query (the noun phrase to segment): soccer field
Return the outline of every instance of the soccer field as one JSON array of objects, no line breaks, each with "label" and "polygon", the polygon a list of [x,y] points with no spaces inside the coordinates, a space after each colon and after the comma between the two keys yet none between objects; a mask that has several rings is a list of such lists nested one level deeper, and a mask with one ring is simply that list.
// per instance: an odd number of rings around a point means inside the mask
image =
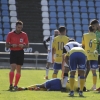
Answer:
[{"label": "soccer field", "polygon": [[[8,77],[9,69],[1,69],[0,72],[0,100],[74,100],[72,99],[77,100],[84,100],[82,99],[89,100],[100,100],[100,93],[95,92],[97,91],[84,92],[84,97],[79,97],[77,92],[75,92],[75,96],[74,97],[70,97],[68,96],[68,92],[64,93],[62,93],[59,91],[32,91],[28,90],[24,91],[12,91],[14,92],[8,91],[9,85],[9,81]],[[45,80],[43,78],[45,74],[45,70],[22,70],[22,75],[20,80],[18,86],[25,87],[35,84],[44,82]],[[87,82],[86,84],[88,89],[90,89],[92,86],[92,76],[91,71],[88,77]],[[100,85],[100,81],[98,77],[97,87],[99,87]],[[53,72],[51,69],[49,75],[51,79],[52,73]],[[60,79],[61,70],[58,76]]]}]

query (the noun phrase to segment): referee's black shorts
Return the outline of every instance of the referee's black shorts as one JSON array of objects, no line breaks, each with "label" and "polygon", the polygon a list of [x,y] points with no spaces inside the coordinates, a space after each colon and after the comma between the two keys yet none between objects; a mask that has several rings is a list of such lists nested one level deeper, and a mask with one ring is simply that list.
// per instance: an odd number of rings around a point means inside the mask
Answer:
[{"label": "referee's black shorts", "polygon": [[98,65],[100,65],[100,55],[98,55]]},{"label": "referee's black shorts", "polygon": [[24,50],[20,50],[16,51],[11,50],[10,53],[10,64],[14,64],[14,63],[18,65],[23,65],[24,59]]}]

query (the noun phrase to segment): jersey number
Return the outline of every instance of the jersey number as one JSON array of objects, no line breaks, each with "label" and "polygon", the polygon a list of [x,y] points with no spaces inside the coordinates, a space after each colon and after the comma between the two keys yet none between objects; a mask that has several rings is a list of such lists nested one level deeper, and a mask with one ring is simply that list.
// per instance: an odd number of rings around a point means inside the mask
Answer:
[{"label": "jersey number", "polygon": [[90,40],[89,43],[89,47],[92,48],[92,40]]},{"label": "jersey number", "polygon": [[63,50],[64,44],[64,42],[58,42],[58,50]]}]

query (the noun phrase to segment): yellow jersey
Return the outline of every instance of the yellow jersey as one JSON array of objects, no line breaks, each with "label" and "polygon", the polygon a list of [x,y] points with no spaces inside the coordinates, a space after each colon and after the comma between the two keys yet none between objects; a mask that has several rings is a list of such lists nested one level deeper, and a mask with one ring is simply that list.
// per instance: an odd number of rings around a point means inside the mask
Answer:
[{"label": "yellow jersey", "polygon": [[59,35],[55,37],[53,43],[52,44],[52,48],[56,49],[55,50],[55,62],[58,63],[62,63],[62,58],[63,48],[66,43],[68,43],[69,39],[67,36],[63,35]]},{"label": "yellow jersey", "polygon": [[66,56],[70,56],[71,54],[76,52],[80,52],[84,54],[86,57],[86,53],[85,50],[81,47],[73,47],[66,55]]},{"label": "yellow jersey", "polygon": [[96,39],[96,34],[92,32],[91,32],[84,34],[82,40],[82,46],[86,48],[83,49],[85,49],[87,56],[87,60],[98,60],[98,53],[95,53],[95,51],[97,46],[98,45],[94,43],[93,40]]}]

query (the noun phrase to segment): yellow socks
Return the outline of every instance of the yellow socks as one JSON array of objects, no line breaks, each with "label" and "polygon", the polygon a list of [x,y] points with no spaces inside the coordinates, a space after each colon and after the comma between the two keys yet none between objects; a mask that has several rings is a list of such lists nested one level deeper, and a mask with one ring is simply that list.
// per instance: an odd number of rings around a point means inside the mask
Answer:
[{"label": "yellow socks", "polygon": [[53,74],[52,77],[53,78],[57,78],[57,74]]},{"label": "yellow socks", "polygon": [[70,76],[70,81],[69,79],[70,87],[70,91],[74,91],[74,85],[75,79],[74,81],[74,76]]},{"label": "yellow socks", "polygon": [[84,76],[80,76],[80,91],[83,91],[84,83],[85,85],[85,80]]}]

